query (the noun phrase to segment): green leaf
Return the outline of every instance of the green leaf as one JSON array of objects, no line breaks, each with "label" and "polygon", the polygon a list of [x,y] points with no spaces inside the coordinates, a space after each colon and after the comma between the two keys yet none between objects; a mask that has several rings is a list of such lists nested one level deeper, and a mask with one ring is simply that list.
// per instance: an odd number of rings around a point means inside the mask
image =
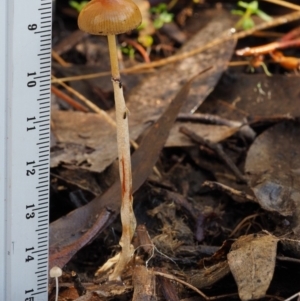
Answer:
[{"label": "green leaf", "polygon": [[254,14],[258,9],[258,1],[254,1],[250,3],[249,2],[247,9],[251,10]]},{"label": "green leaf", "polygon": [[257,10],[256,15],[260,17],[262,20],[267,21],[271,21],[273,18],[267,14],[260,10]]},{"label": "green leaf", "polygon": [[160,14],[166,11],[167,11],[167,5],[164,3],[162,3],[158,5],[151,8],[150,7],[150,12],[157,14]]},{"label": "green leaf", "polygon": [[88,2],[89,1],[83,1],[79,2],[71,0],[72,1],[69,1],[70,8],[71,7],[75,9],[76,9],[79,13],[83,8]]},{"label": "green leaf", "polygon": [[162,22],[167,23],[171,22],[173,19],[173,14],[171,14],[167,12],[164,12],[160,14],[159,18]]},{"label": "green leaf", "polygon": [[158,18],[159,19],[155,19],[153,22],[153,25],[155,29],[159,29],[163,26],[164,22]]},{"label": "green leaf", "polygon": [[238,1],[237,5],[243,8],[247,9],[249,4],[249,3],[244,2],[242,1]]}]

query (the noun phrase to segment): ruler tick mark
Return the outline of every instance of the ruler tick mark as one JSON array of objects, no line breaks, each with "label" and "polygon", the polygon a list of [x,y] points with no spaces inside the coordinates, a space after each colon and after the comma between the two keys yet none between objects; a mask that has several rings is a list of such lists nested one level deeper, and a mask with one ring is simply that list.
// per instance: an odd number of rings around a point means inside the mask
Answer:
[{"label": "ruler tick mark", "polygon": [[38,225],[40,226],[49,225],[47,224],[49,223],[45,223],[43,224]]},{"label": "ruler tick mark", "polygon": [[47,278],[43,278],[36,281],[38,281],[38,282],[47,280]]}]

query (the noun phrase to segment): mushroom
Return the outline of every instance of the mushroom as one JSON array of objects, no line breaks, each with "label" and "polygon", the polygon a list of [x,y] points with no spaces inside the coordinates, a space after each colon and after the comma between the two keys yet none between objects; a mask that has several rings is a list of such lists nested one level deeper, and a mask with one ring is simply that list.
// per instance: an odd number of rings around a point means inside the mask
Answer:
[{"label": "mushroom", "polygon": [[59,286],[58,283],[58,277],[61,277],[62,276],[62,272],[61,268],[57,267],[59,266],[55,266],[51,268],[49,273],[51,278],[55,278],[56,284],[56,292],[55,301],[58,301]]},{"label": "mushroom", "polygon": [[113,272],[110,276],[110,280],[120,280],[122,272],[132,257],[134,249],[131,243],[135,231],[136,221],[133,210],[132,183],[129,133],[128,122],[128,114],[123,94],[123,90],[119,68],[115,35],[127,32],[135,28],[141,24],[142,18],[138,6],[131,0],[91,0],[81,11],[78,18],[78,25],[81,30],[96,35],[106,35],[108,39],[108,43],[110,58],[113,87],[114,91],[116,114],[117,138],[119,166],[119,170],[121,183],[122,198],[121,211],[120,211],[122,226],[122,235],[120,241],[121,251],[120,258],[115,267]]}]

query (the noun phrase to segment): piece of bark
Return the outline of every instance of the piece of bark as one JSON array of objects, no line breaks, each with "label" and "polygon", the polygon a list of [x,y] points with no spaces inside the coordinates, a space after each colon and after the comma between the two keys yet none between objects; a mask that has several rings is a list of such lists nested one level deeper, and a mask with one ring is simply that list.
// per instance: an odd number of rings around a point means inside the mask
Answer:
[{"label": "piece of bark", "polygon": [[194,272],[196,273],[192,276],[191,276],[188,282],[199,289],[210,286],[212,285],[230,273],[230,270],[227,261],[222,261],[220,262],[215,264],[209,267],[201,269],[201,270]]},{"label": "piece of bark", "polygon": [[137,266],[134,268],[133,275],[133,283],[134,291],[132,301],[153,301],[157,300],[156,294],[155,289],[156,291],[156,286],[155,275],[149,270],[144,266]]}]

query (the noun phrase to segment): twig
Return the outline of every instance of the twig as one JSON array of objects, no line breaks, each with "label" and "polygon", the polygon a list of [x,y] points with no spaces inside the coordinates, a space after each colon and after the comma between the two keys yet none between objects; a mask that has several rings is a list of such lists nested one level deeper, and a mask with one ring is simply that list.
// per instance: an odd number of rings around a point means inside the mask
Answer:
[{"label": "twig", "polygon": [[300,296],[300,292],[297,293],[286,299],[283,301],[289,301],[295,298]]},{"label": "twig", "polygon": [[77,102],[75,100],[65,93],[57,88],[53,85],[51,87],[51,92],[64,101],[70,105],[77,110],[84,112],[88,112],[87,108],[86,108]]},{"label": "twig", "polygon": [[[176,62],[195,55],[229,40],[233,39],[237,39],[244,38],[252,34],[257,31],[263,30],[269,28],[284,24],[300,19],[300,10],[271,20],[260,24],[256,26],[251,29],[239,32],[232,33],[232,29],[225,31],[225,35],[221,35],[221,37],[215,39],[209,43],[203,46],[201,46],[190,51],[171,56],[167,58],[157,61],[149,63],[145,63],[134,66],[130,68],[124,69],[120,72],[124,73],[128,73],[135,72],[151,68],[158,67],[168,64]],[[108,72],[100,72],[102,73],[97,73],[79,76],[60,78],[60,81],[74,81],[78,80],[95,78],[111,74]],[[52,83],[56,82],[54,79]]]},{"label": "twig", "polygon": [[210,114],[196,113],[193,114],[189,113],[180,113],[177,118],[177,120],[182,121],[195,121],[209,124],[224,125],[228,126],[229,127],[237,127],[242,125],[243,124],[239,121],[234,121],[219,117],[220,116]]},{"label": "twig", "polygon": [[257,214],[253,214],[246,217],[239,223],[231,233],[229,236],[229,237],[233,237],[237,232],[237,231],[241,229],[242,225],[247,221],[251,219],[255,219],[256,217],[260,215],[261,214],[255,213]]},{"label": "twig", "polygon": [[216,152],[220,159],[224,160],[223,161],[230,169],[233,172],[237,179],[244,183],[246,180],[234,163],[227,155],[223,150],[223,148],[221,144],[217,143],[213,143],[208,140],[205,139],[196,134],[185,127],[180,127],[180,132],[186,135],[196,142],[200,144],[204,145],[209,148]]},{"label": "twig", "polygon": [[295,263],[300,264],[300,259],[294,258],[283,256],[278,256],[275,258],[281,261],[291,262]]},{"label": "twig", "polygon": [[206,124],[222,125],[227,126],[232,128],[236,128],[239,127],[239,132],[240,132],[246,137],[249,139],[253,140],[255,138],[256,134],[248,124],[244,122],[231,120],[220,117],[218,115],[208,114],[196,113],[192,114],[188,113],[180,113],[178,116],[177,120],[182,121],[195,121],[200,122]]},{"label": "twig", "polygon": [[200,295],[207,300],[209,300],[209,297],[207,296],[201,291],[192,285],[170,274],[168,274],[153,270],[154,275],[161,276],[171,280],[173,280],[182,284],[198,293]]},{"label": "twig", "polygon": [[286,1],[280,0],[264,0],[262,1],[268,2],[279,5],[285,7],[296,10],[300,10],[300,6]]},{"label": "twig", "polygon": [[202,185],[202,187],[208,187],[212,190],[216,190],[221,191],[231,196],[239,197],[247,202],[256,202],[256,198],[250,195],[249,195],[242,191],[239,191],[223,184],[217,182],[209,181],[205,181]]},{"label": "twig", "polygon": [[233,296],[237,296],[237,293],[227,294],[216,296],[214,296],[210,297],[206,295],[201,291],[192,285],[187,282],[180,279],[170,274],[168,274],[157,271],[154,270],[153,273],[155,275],[163,277],[168,279],[173,280],[179,283],[180,283],[196,292],[206,300],[215,300]]},{"label": "twig", "polygon": [[67,62],[54,50],[52,50],[51,55],[52,53],[52,58],[56,60],[61,66],[65,67],[69,67],[73,64]]},{"label": "twig", "polygon": [[124,42],[132,46],[137,50],[138,50],[141,55],[146,63],[150,63],[150,58],[147,52],[143,47],[142,45],[133,40],[129,39],[124,39]]}]

